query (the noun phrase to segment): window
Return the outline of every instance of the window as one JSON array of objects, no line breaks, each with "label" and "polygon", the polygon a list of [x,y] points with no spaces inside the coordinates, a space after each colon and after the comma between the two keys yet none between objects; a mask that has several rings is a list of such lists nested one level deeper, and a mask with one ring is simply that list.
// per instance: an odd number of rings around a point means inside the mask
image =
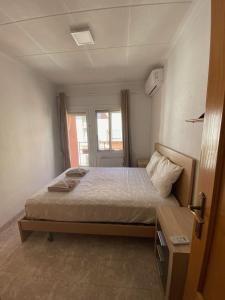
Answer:
[{"label": "window", "polygon": [[121,112],[119,111],[98,111],[96,112],[97,124],[97,128],[98,146],[98,150],[101,151],[110,150],[115,151],[119,151],[123,150],[122,131],[122,123]]}]

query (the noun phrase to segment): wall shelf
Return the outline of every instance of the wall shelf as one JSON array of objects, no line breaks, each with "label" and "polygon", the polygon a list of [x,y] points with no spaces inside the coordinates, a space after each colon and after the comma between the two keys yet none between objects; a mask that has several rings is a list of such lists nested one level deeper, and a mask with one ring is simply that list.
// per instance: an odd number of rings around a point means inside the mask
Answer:
[{"label": "wall shelf", "polygon": [[200,122],[203,122],[204,120],[205,113],[202,114],[202,115],[197,118],[193,119],[188,119],[184,121],[194,123]]}]

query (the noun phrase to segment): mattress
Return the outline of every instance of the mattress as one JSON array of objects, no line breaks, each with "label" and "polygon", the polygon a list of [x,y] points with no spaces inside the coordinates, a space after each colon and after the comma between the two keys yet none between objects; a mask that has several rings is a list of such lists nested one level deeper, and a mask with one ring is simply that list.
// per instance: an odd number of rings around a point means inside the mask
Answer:
[{"label": "mattress", "polygon": [[[177,206],[179,205],[173,194],[167,198],[161,198],[151,183],[149,176],[144,168],[90,168],[88,173],[81,179],[79,185],[72,191],[68,193],[52,192],[48,192],[48,186],[46,186],[27,200],[25,206],[26,217],[30,219],[52,220],[59,221],[88,222],[130,223],[140,223],[149,224],[155,221],[155,208],[160,205]],[[65,177],[65,172],[52,181],[49,185],[52,184]]]}]

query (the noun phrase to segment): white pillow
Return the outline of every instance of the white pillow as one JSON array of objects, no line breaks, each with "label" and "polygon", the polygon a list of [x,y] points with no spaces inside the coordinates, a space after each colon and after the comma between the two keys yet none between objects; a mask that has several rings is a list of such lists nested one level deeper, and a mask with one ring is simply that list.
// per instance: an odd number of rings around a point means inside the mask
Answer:
[{"label": "white pillow", "polygon": [[159,162],[156,167],[155,171],[151,179],[151,181],[162,197],[168,197],[171,192],[172,188],[172,186],[177,180],[181,174],[183,169],[183,168],[173,163],[166,158],[164,156]]},{"label": "white pillow", "polygon": [[147,166],[146,165],[146,170],[149,176],[149,177],[153,177],[152,176],[155,170],[157,165],[162,158],[163,156],[157,151],[155,151],[151,157],[151,158]]}]

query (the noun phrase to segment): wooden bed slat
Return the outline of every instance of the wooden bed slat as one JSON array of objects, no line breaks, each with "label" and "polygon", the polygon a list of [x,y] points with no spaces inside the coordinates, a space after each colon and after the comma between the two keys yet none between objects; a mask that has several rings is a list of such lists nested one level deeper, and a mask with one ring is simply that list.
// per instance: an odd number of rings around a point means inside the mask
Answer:
[{"label": "wooden bed slat", "polygon": [[[153,238],[155,234],[155,225],[136,225],[124,224],[102,223],[90,223],[68,222],[51,221],[33,220],[28,220],[24,218],[17,223],[20,229],[21,237],[22,241],[25,241],[26,239],[32,231],[52,232],[69,233],[83,234],[96,235],[102,235],[121,236],[151,238]],[[26,231],[27,235],[22,234]]]}]

